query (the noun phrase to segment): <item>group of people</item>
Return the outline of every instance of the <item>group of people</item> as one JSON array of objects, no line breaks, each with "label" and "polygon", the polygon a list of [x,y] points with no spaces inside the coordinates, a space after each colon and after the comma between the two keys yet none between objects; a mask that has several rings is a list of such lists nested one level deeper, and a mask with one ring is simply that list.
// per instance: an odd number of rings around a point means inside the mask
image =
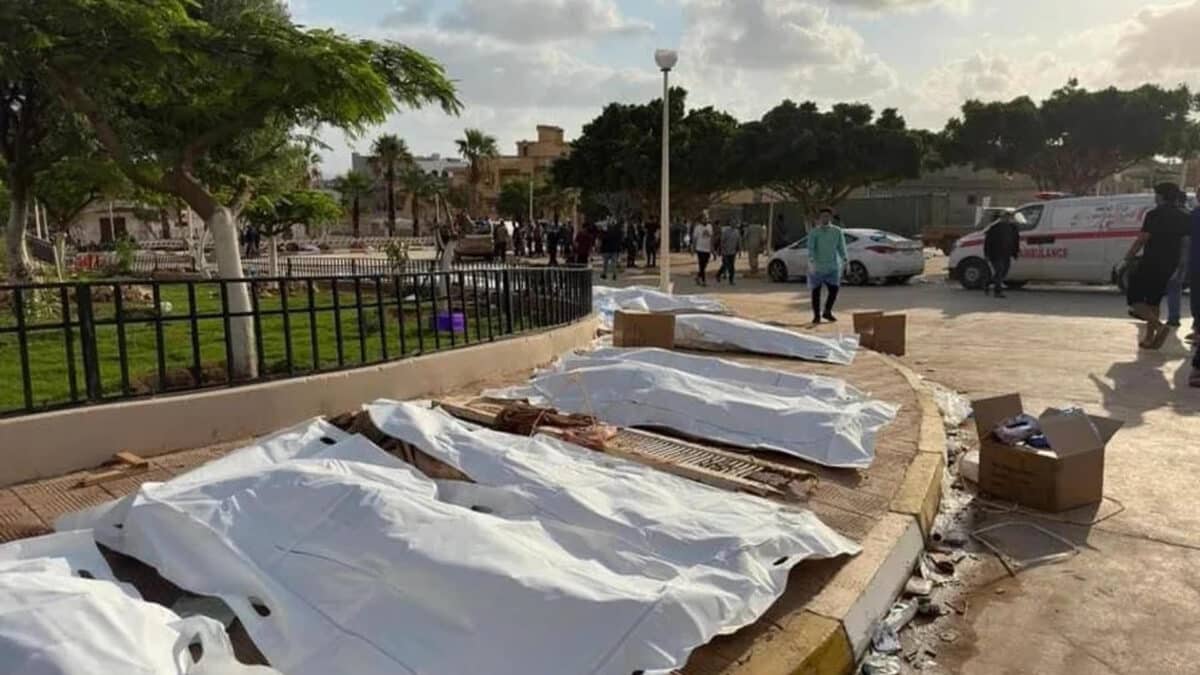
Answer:
[{"label": "group of people", "polygon": [[[1156,207],[1147,214],[1140,234],[1126,254],[1130,264],[1136,264],[1128,284],[1127,299],[1130,315],[1145,322],[1145,330],[1139,342],[1139,348],[1154,350],[1161,348],[1169,336],[1181,323],[1182,288],[1186,279],[1190,282],[1193,326],[1189,339],[1196,343],[1189,384],[1200,388],[1200,340],[1196,340],[1200,319],[1200,297],[1196,294],[1200,284],[1200,207],[1187,211],[1187,194],[1175,183],[1162,183],[1155,187]],[[1168,321],[1161,321],[1161,305],[1166,298],[1168,306]]]},{"label": "group of people", "polygon": [[765,229],[760,223],[741,226],[701,221],[690,228],[690,242],[693,253],[697,256],[698,269],[696,280],[698,285],[707,286],[707,270],[711,260],[720,259],[720,265],[716,274],[716,282],[727,280],[730,285],[735,285],[736,259],[745,251],[749,260],[750,273],[757,276],[759,269],[759,259],[764,251],[765,241]]}]

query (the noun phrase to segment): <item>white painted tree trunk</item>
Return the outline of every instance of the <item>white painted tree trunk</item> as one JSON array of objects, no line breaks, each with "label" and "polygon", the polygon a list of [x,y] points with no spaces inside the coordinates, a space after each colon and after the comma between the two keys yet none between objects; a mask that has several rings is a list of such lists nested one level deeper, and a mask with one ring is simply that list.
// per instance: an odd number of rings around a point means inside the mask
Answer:
[{"label": "white painted tree trunk", "polygon": [[269,246],[270,246],[268,254],[269,262],[270,276],[275,277],[279,277],[278,250],[278,235],[273,235],[269,237]]},{"label": "white painted tree trunk", "polygon": [[5,236],[6,255],[9,281],[17,281],[28,280],[32,274],[32,262],[29,255],[25,237],[27,224],[29,203],[27,189],[13,185],[11,189],[10,196],[10,206]]},{"label": "white painted tree trunk", "polygon": [[[253,323],[248,283],[231,283],[227,285],[228,297],[228,310],[232,313],[243,313],[247,316],[232,318],[230,325],[232,351],[231,362],[235,378],[242,379],[252,378],[258,376]],[[218,206],[206,223],[212,233],[219,277],[226,279],[244,279],[235,220],[231,211],[223,206]]]}]

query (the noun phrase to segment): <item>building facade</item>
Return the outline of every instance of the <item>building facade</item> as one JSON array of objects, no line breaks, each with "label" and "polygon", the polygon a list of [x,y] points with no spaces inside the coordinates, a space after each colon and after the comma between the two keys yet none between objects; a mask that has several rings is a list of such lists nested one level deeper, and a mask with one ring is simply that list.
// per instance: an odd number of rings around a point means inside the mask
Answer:
[{"label": "building facade", "polygon": [[[482,213],[476,215],[496,215],[496,207],[502,185],[513,180],[532,180],[536,182],[549,181],[554,162],[570,154],[571,146],[565,139],[563,128],[547,125],[537,125],[536,130],[536,140],[521,140],[516,143],[517,151],[516,155],[501,155],[482,162],[482,173],[478,187]],[[469,186],[469,166],[465,165],[451,170],[452,185]]]}]

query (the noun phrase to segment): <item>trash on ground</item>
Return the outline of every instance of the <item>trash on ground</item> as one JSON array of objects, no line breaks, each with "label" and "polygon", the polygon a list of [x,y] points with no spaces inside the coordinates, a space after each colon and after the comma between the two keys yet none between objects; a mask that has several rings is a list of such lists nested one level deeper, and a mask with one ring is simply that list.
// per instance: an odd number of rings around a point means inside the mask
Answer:
[{"label": "trash on ground", "polygon": [[973,450],[963,455],[959,462],[959,475],[973,483],[979,483],[980,450]]},{"label": "trash on ground", "polygon": [[872,646],[875,651],[886,654],[895,654],[901,650],[901,644],[899,638],[899,632],[916,616],[918,609],[918,602],[914,600],[897,601],[890,609],[888,613],[876,626],[872,639]]},{"label": "trash on ground", "polygon": [[958,393],[947,388],[935,382],[927,381],[926,385],[930,390],[943,418],[944,425],[948,428],[955,429],[962,426],[972,413],[970,401]]},{"label": "trash on ground", "polygon": [[871,653],[863,661],[860,672],[864,675],[901,675],[902,671],[901,659],[897,656],[888,654]]},{"label": "trash on ground", "polygon": [[[1029,567],[1060,562],[1078,555],[1080,551],[1079,547],[1069,540],[1035,523],[1027,521],[1005,521],[976,529],[971,534],[974,539],[994,553],[1012,576]],[[1035,535],[1032,539],[1027,536],[1020,540],[1005,540],[995,533],[1011,528],[1032,531]],[[1029,552],[1024,555],[1022,549]]]},{"label": "trash on ground", "polygon": [[484,393],[489,397],[527,400],[534,404],[592,416],[616,426],[668,429],[691,438],[706,439],[737,447],[780,452],[826,466],[845,468],[866,468],[874,459],[876,433],[895,418],[896,406],[867,398],[851,403],[844,399],[800,393],[790,394],[778,389],[748,387],[736,381],[712,378],[647,362],[618,362],[536,375],[528,385]]},{"label": "trash on ground", "polygon": [[857,335],[833,336],[827,337],[818,335],[798,333],[787,329],[739,317],[695,314],[676,316],[675,347],[706,351],[738,351],[843,365],[852,363],[859,347]]},{"label": "trash on ground", "polygon": [[[94,542],[90,530],[64,532],[0,545],[0,662],[24,675],[60,675],[68,673],[153,673],[160,675],[280,675],[270,667],[241,665],[237,660],[223,625],[200,615],[183,618],[161,605],[144,601],[132,586],[118,582]],[[198,661],[189,653],[188,644],[199,643],[203,649]]]},{"label": "trash on ground", "polygon": [[[790,571],[803,560],[855,553],[859,548],[801,509],[714,489],[540,435],[526,439],[464,423],[429,407],[380,402],[369,410],[376,427],[456,468],[474,481],[432,480],[360,436],[350,436],[320,419],[289,429],[164,483],[148,483],[126,498],[63,520],[92,523],[101,542],[156,568],[163,577],[191,593],[218,596],[232,607],[265,658],[288,675],[324,675],[352,664],[359,675],[412,672],[554,675],[568,671],[615,675],[682,667],[693,648],[755,621],[783,592]],[[487,626],[463,642],[463,626]]]},{"label": "trash on ground", "polygon": [[905,594],[912,596],[928,596],[933,591],[933,581],[915,576],[907,580],[905,587]]}]

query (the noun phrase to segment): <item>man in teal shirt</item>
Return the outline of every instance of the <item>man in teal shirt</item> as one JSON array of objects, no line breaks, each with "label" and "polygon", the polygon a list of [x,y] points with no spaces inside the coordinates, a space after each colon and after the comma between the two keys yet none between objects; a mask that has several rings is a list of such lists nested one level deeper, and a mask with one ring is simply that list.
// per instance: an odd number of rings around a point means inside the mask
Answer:
[{"label": "man in teal shirt", "polygon": [[[807,241],[808,257],[808,285],[812,294],[813,324],[819,324],[823,319],[830,322],[837,321],[832,311],[840,290],[840,283],[847,260],[846,242],[842,230],[832,223],[834,213],[830,207],[820,209],[818,226],[810,230]],[[821,308],[821,292],[823,286],[829,290],[822,314]]]}]

